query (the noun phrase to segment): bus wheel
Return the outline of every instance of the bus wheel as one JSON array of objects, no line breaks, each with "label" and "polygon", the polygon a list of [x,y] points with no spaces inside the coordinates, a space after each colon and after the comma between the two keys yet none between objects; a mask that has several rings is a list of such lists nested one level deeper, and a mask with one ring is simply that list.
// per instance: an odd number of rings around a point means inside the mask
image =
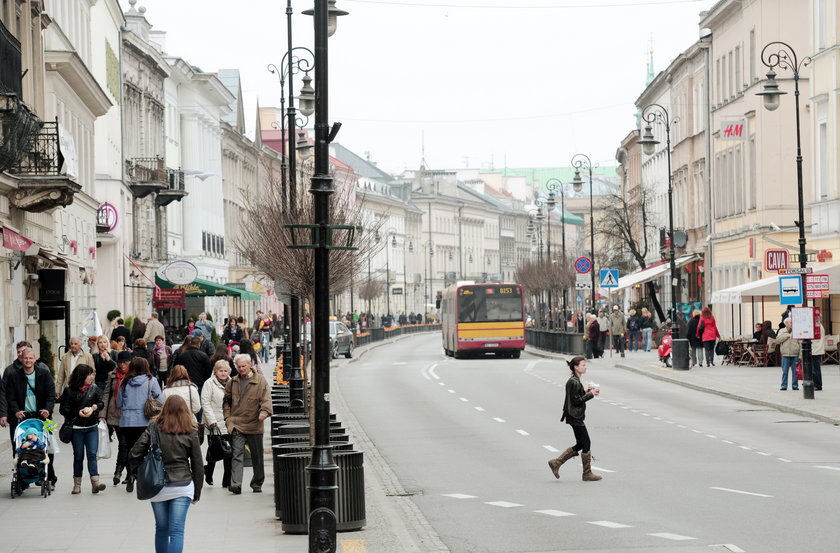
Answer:
[{"label": "bus wheel", "polygon": [[516,359],[520,358],[521,352],[520,350],[515,350],[511,355],[512,359]]},{"label": "bus wheel", "polygon": [[461,359],[463,358],[463,354],[462,353],[457,351],[453,351],[452,354],[452,356],[456,359]]}]

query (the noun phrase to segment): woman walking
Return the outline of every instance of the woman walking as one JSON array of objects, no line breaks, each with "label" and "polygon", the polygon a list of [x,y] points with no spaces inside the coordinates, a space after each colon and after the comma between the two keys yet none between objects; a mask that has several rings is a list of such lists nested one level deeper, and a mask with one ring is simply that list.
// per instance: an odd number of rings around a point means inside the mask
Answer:
[{"label": "woman walking", "polygon": [[96,456],[99,443],[98,428],[99,413],[103,407],[101,390],[95,385],[95,370],[86,364],[79,364],[71,373],[68,386],[64,389],[60,401],[60,413],[64,416],[66,421],[72,421],[73,483],[72,494],[80,494],[84,461],[87,457],[87,466],[91,481],[92,493],[96,494],[105,489],[105,485],[100,483]]},{"label": "woman walking", "polygon": [[127,374],[132,357],[130,352],[122,351],[117,354],[117,367],[109,373],[103,394],[103,409],[99,412],[100,420],[108,424],[111,432],[116,433],[118,444],[115,472],[113,478],[113,485],[119,485],[123,470],[127,465],[127,456],[130,449],[125,431],[120,427],[121,411],[117,404],[119,392]]},{"label": "woman walking", "polygon": [[700,323],[701,313],[700,311],[695,309],[692,314],[692,317],[689,321],[686,328],[686,338],[688,339],[690,350],[690,369],[699,363],[699,367],[703,367],[703,343],[701,338],[697,336],[697,331]]},{"label": "woman walking", "polygon": [[176,365],[170,372],[169,378],[163,391],[163,400],[174,395],[182,397],[188,405],[192,414],[195,416],[201,409],[201,399],[196,386],[189,378],[189,374],[183,365]]},{"label": "woman walking", "polygon": [[151,433],[156,433],[164,464],[166,484],[151,501],[155,522],[155,553],[182,553],[184,542],[184,531],[187,512],[191,504],[195,504],[199,501],[202,487],[203,469],[196,422],[183,398],[179,396],[171,396],[164,403],[161,412],[139,438],[129,454],[130,471],[135,472],[145,455],[151,438]]},{"label": "woman walking", "polygon": [[96,351],[92,353],[94,364],[95,375],[94,380],[95,385],[99,388],[101,393],[103,392],[110,372],[114,370],[116,364],[110,350],[110,343],[107,337],[103,335],[97,338],[96,345]]},{"label": "woman walking", "polygon": [[174,366],[173,361],[173,353],[171,347],[166,344],[163,336],[156,336],[154,349],[152,351],[155,371],[162,387],[167,379],[170,368]]},{"label": "woman walking", "polygon": [[221,343],[216,347],[215,352],[211,358],[210,357],[211,366],[215,368],[217,361],[223,360],[227,362],[229,367],[232,373],[234,366],[227,347]]},{"label": "woman walking", "polygon": [[716,340],[721,337],[716,324],[716,320],[712,314],[711,309],[707,306],[702,309],[700,320],[695,336],[702,341],[706,356],[707,366],[714,366],[714,348]]},{"label": "woman walking", "polygon": [[549,466],[555,477],[559,479],[559,469],[565,462],[581,453],[583,469],[582,481],[597,481],[603,478],[591,472],[591,442],[584,422],[586,409],[586,402],[599,394],[599,388],[587,387],[586,390],[580,380],[581,376],[586,373],[586,359],[582,356],[576,356],[569,361],[568,365],[572,373],[566,384],[562,421],[571,426],[576,440],[575,445],[566,449],[559,457],[548,461]]},{"label": "woman walking", "polygon": [[[230,380],[231,370],[227,360],[220,359],[213,365],[213,374],[203,387],[201,393],[201,404],[203,411],[203,423],[211,433],[215,428],[220,432],[223,439],[231,443],[231,437],[224,423],[223,406],[225,387]],[[224,471],[222,481],[222,487],[227,489],[230,485],[231,473],[231,457],[223,460]],[[208,485],[213,485],[213,475],[216,462],[208,459],[204,469],[205,480]]]},{"label": "woman walking", "polygon": [[[121,410],[120,427],[125,433],[127,447],[130,451],[149,424],[149,420],[144,413],[144,407],[148,398],[161,399],[161,390],[157,380],[151,374],[148,361],[143,358],[133,358],[118,395],[117,407]],[[134,490],[135,473],[130,470],[128,475],[126,491],[130,493]]]},{"label": "woman walking", "polygon": [[642,337],[642,346],[643,351],[648,352],[651,350],[652,342],[652,336],[654,325],[653,317],[646,307],[641,307],[641,315],[639,323]]}]

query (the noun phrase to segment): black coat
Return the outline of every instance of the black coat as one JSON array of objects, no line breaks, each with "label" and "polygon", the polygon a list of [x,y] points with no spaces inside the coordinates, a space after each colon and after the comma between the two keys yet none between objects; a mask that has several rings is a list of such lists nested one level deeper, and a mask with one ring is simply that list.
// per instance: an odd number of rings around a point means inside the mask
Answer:
[{"label": "black coat", "polygon": [[130,341],[131,337],[131,333],[127,327],[123,326],[118,326],[113,328],[110,337],[110,341],[116,341],[119,336],[123,336],[125,339],[126,345],[130,347],[134,345]]},{"label": "black coat", "polygon": [[580,421],[585,420],[586,402],[595,396],[590,392],[586,392],[578,376],[574,373],[568,380],[565,387],[565,397],[562,420],[569,416]]},{"label": "black coat", "polygon": [[[25,404],[28,380],[22,369],[12,370],[10,374],[4,376],[9,417],[13,417],[16,413],[25,410]],[[53,377],[49,370],[39,363],[35,365],[35,386],[36,406],[38,410],[47,410],[51,417],[55,404],[55,386]]]},{"label": "black coat", "polygon": [[109,373],[116,368],[116,364],[110,357],[106,358],[102,357],[98,352],[92,354],[94,362],[95,376],[95,383],[99,386],[103,388],[107,382]]},{"label": "black coat", "polygon": [[236,327],[226,326],[223,332],[222,340],[226,345],[230,342],[241,342],[243,338],[243,330],[238,324]]},{"label": "black coat", "polygon": [[212,374],[212,368],[209,357],[202,351],[194,348],[190,348],[178,355],[177,363],[184,366],[188,373],[190,380],[201,390],[205,382],[209,379]]},{"label": "black coat", "polygon": [[[102,393],[98,387],[94,385],[84,393],[78,389],[65,388],[60,399],[61,406],[59,412],[64,416],[66,420],[72,420],[74,425],[85,427],[95,426],[98,422],[100,415],[103,411],[104,406]],[[82,417],[78,414],[81,409],[95,405],[97,409],[92,413],[90,417]]]},{"label": "black coat", "polygon": [[697,337],[697,330],[700,320],[700,316],[698,315],[691,318],[686,328],[686,337],[692,347],[698,348],[703,347],[703,343],[701,339]]}]

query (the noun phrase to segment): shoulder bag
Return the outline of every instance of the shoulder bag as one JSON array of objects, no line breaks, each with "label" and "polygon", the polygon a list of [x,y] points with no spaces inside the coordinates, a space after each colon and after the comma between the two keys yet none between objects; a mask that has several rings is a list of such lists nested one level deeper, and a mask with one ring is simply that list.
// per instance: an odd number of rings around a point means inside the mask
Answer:
[{"label": "shoulder bag", "polygon": [[152,380],[150,377],[148,385],[148,393],[146,401],[145,400],[143,411],[146,418],[150,420],[155,417],[159,414],[162,408],[162,403],[156,398],[152,397],[151,392],[151,388]]},{"label": "shoulder bag", "polygon": [[[66,418],[59,430],[59,440],[63,443],[67,444],[71,442],[73,433],[73,426],[76,418],[74,414],[74,417]],[[82,406],[86,403],[93,388],[93,386],[91,386],[82,398]]]},{"label": "shoulder bag", "polygon": [[232,447],[230,443],[220,431],[218,428],[214,427],[210,431],[208,438],[208,449],[206,455],[206,460],[209,462],[217,462],[232,458]]},{"label": "shoulder bag", "polygon": [[138,500],[147,500],[152,498],[158,494],[164,487],[166,482],[166,473],[159,442],[158,427],[154,423],[149,426],[149,445],[145,456],[138,467],[136,477],[136,492]]}]

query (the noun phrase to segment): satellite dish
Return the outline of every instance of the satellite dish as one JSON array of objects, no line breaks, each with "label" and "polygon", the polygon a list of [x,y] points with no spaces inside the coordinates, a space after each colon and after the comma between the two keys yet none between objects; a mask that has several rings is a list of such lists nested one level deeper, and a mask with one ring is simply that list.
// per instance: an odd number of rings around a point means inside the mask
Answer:
[{"label": "satellite dish", "polygon": [[674,231],[674,246],[681,248],[686,247],[688,238],[686,233],[683,231]]},{"label": "satellite dish", "polygon": [[186,285],[191,283],[198,277],[198,271],[194,264],[185,260],[177,260],[170,263],[161,269],[165,276],[164,279],[176,285]]}]

